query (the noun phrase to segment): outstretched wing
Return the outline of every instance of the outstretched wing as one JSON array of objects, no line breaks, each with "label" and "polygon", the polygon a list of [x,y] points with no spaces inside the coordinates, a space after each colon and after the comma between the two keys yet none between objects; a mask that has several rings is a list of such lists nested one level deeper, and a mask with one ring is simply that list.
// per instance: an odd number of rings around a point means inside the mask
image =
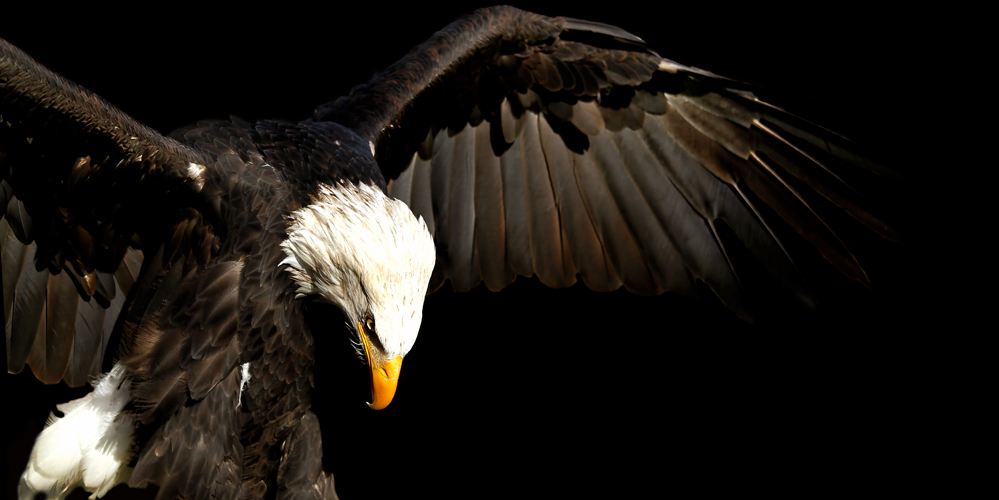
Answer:
[{"label": "outstretched wing", "polygon": [[[203,122],[176,132],[191,148],[142,126],[93,94],[53,74],[5,41],[0,40],[0,182],[3,195],[3,292],[9,372],[19,372],[26,363],[42,382],[79,386],[103,371],[106,347],[115,346],[129,377],[130,410],[147,429],[130,478],[131,485],[158,484],[162,495],[233,497],[240,491],[244,457],[267,474],[270,440],[244,452],[240,440],[242,423],[236,413],[246,377],[235,367],[253,357],[264,359],[251,374],[258,382],[250,391],[268,391],[266,402],[249,409],[262,427],[287,420],[289,428],[308,408],[312,345],[299,312],[288,307],[280,291],[292,288],[279,263],[285,256],[278,245],[285,234],[286,197],[275,169],[267,168],[247,123],[226,121]],[[274,389],[273,380],[293,380]],[[175,460],[190,453],[192,460]]]},{"label": "outstretched wing", "polygon": [[456,290],[469,290],[481,282],[494,291],[511,283],[517,275],[537,275],[547,286],[572,286],[578,274],[588,287],[598,290],[626,289],[647,295],[669,290],[696,296],[700,281],[741,317],[750,318],[739,256],[747,250],[804,305],[811,305],[811,293],[796,266],[789,239],[802,239],[845,275],[867,285],[866,272],[834,228],[843,212],[890,240],[898,238],[888,223],[866,204],[863,192],[865,177],[893,174],[866,158],[850,141],[757,99],[744,84],[662,58],[631,33],[599,23],[537,15],[507,7],[484,9],[457,21],[349,95],[318,109],[315,120],[334,120],[353,127],[375,143],[377,160],[390,182],[390,193],[406,202],[431,225],[439,253],[434,288],[450,277]]},{"label": "outstretched wing", "polygon": [[214,238],[198,238],[198,231],[170,235],[170,228],[200,226],[205,216],[216,217],[204,201],[204,159],[194,151],[138,123],[94,95],[46,70],[18,49],[0,39],[0,184],[4,217],[0,229],[3,240],[3,295],[8,372],[20,372],[26,363],[43,383],[55,383],[63,379],[71,386],[79,386],[101,371],[101,362],[123,304],[139,274],[143,251],[165,248],[204,261]]}]

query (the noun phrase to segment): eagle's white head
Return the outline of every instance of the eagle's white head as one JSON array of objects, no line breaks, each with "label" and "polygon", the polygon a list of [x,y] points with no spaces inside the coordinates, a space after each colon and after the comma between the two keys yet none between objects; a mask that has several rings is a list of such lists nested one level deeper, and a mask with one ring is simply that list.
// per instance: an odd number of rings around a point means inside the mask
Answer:
[{"label": "eagle's white head", "polygon": [[338,306],[343,312],[360,339],[372,377],[372,407],[379,410],[391,402],[402,359],[413,347],[421,324],[424,299],[435,262],[435,250],[432,238],[423,219],[417,219],[407,205],[386,195],[376,187],[360,184],[343,183],[333,186],[323,186],[311,204],[292,213],[289,219],[288,238],[281,244],[287,256],[283,261],[297,286],[296,297],[314,296]]}]

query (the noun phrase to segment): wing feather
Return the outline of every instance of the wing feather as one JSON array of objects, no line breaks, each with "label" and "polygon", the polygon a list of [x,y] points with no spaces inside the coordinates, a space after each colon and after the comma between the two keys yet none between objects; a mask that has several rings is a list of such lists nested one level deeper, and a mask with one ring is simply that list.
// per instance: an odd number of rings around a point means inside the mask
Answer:
[{"label": "wing feather", "polygon": [[445,133],[436,135],[434,142],[434,154],[431,161],[430,176],[430,188],[432,204],[432,211],[435,221],[435,242],[447,249],[447,244],[450,240],[449,196],[450,192],[450,182],[451,174],[450,169],[453,158],[453,137],[449,134]]},{"label": "wing feather", "polygon": [[667,131],[664,124],[665,115],[647,120],[641,132],[646,145],[657,159],[669,181],[702,217],[714,226],[714,221],[721,219],[735,232],[739,240],[789,289],[802,298],[810,296],[807,287],[788,254],[773,235],[743,202],[737,191],[706,169],[681,147]]},{"label": "wing feather", "polygon": [[75,339],[73,345],[72,358],[65,374],[66,384],[72,387],[83,385],[101,373],[102,360],[113,325],[125,299],[123,292],[113,283],[116,289],[107,309],[99,304],[97,300],[89,300],[79,297],[77,307],[78,312],[75,321]]},{"label": "wing feather", "polygon": [[520,139],[519,161],[523,178],[529,246],[532,258],[534,272],[545,283],[557,287],[569,286],[575,282],[574,273],[566,277],[562,262],[561,233],[559,214],[540,139],[541,116],[533,113],[528,113]]},{"label": "wing feather", "polygon": [[480,126],[475,128],[475,149],[474,222],[475,248],[484,283],[491,290],[499,290],[513,282],[515,276],[506,265],[506,225],[502,174],[499,157],[494,154],[492,148],[492,124],[485,122]]},{"label": "wing feather", "polygon": [[[632,183],[639,192],[638,199],[643,200],[651,213],[632,216],[630,220],[649,221],[646,231],[654,240],[655,250],[646,252],[646,259],[657,272],[662,288],[692,293],[693,284],[691,278],[703,280],[711,289],[729,308],[748,319],[749,313],[742,299],[742,292],[737,275],[712,227],[703,214],[694,209],[691,200],[684,196],[664,174],[664,169],[653,156],[637,131],[628,130],[609,136],[618,148],[618,156],[621,160],[621,169],[629,173]],[[677,254],[679,263],[663,263],[658,256]],[[678,272],[686,269],[694,276]],[[658,227],[652,226],[651,221],[658,221]]]},{"label": "wing feather", "polygon": [[[392,189],[405,190],[415,213],[425,215],[431,204],[439,255],[435,281],[450,277],[457,290],[469,290],[482,280],[494,291],[508,283],[512,275],[535,275],[552,287],[571,286],[579,275],[588,286],[599,289],[625,288],[642,293],[677,292],[697,296],[700,281],[743,319],[752,317],[747,296],[758,283],[744,283],[740,269],[744,248],[805,308],[815,303],[790,249],[812,247],[847,277],[868,285],[867,273],[837,231],[844,213],[891,239],[898,239],[889,222],[871,207],[858,185],[856,170],[885,173],[849,141],[754,97],[751,86],[659,57],[638,38],[613,27],[567,19],[538,16],[507,7],[481,10],[451,25],[346,98],[320,107],[313,120],[346,120],[376,143],[376,156]],[[452,141],[475,128],[475,155]],[[430,175],[431,189],[422,189],[415,184],[416,175]],[[475,171],[475,187],[468,188],[463,172]],[[491,251],[498,234],[503,234],[503,252]],[[474,235],[474,250],[455,231]],[[807,245],[783,241],[800,236]]]},{"label": "wing feather", "polygon": [[670,103],[691,126],[723,147],[733,154],[745,160],[756,147],[755,142],[747,129],[741,127],[725,118],[714,115],[682,99],[673,99]]},{"label": "wing feather", "polygon": [[601,141],[591,144],[590,154],[574,155],[574,170],[581,197],[593,224],[596,233],[602,242],[609,261],[627,289],[634,292],[648,294],[655,293],[658,287],[647,266],[638,242],[626,218],[626,214],[619,204],[628,202],[616,199],[606,175],[615,175],[617,172],[607,172],[607,161],[618,163],[616,159],[610,159],[616,149],[609,141]]},{"label": "wing feather", "polygon": [[[522,143],[516,139],[509,148],[500,158],[500,165],[502,172],[502,190],[504,202],[506,229],[506,244],[507,264],[515,274],[530,276],[535,274],[527,221],[529,216],[525,190],[525,183],[520,163]],[[522,123],[530,119],[526,113],[517,119],[516,128],[522,130]]]},{"label": "wing feather", "polygon": [[80,297],[75,286],[66,273],[51,275],[46,272],[45,316],[40,326],[45,333],[39,332],[32,347],[28,360],[34,374],[42,383],[55,384],[61,380],[69,366],[75,338],[74,333],[78,302]]},{"label": "wing feather", "polygon": [[[8,249],[16,251],[17,246],[21,246],[20,259],[12,259],[10,266],[16,266],[20,260],[18,277],[14,289],[11,314],[8,321],[8,370],[16,373],[21,370],[30,357],[33,345],[41,332],[43,336],[45,330],[43,321],[46,296],[46,285],[49,274],[47,270],[37,271],[33,263],[37,245],[26,246],[9,242]],[[5,277],[10,274],[5,272]]]},{"label": "wing feather", "polygon": [[454,135],[451,144],[450,175],[447,197],[448,203],[446,216],[449,220],[447,227],[448,234],[447,245],[450,276],[456,289],[461,290],[471,289],[481,281],[481,275],[475,251],[475,166],[476,131],[474,127],[468,125]]},{"label": "wing feather", "polygon": [[609,260],[594,227],[593,223],[581,197],[579,187],[576,181],[573,155],[546,121],[542,121],[541,140],[552,183],[555,196],[559,209],[564,251],[569,253],[564,258],[566,262],[571,262],[573,266],[572,270],[579,273],[588,287],[595,290],[608,291],[621,287],[621,282]]}]

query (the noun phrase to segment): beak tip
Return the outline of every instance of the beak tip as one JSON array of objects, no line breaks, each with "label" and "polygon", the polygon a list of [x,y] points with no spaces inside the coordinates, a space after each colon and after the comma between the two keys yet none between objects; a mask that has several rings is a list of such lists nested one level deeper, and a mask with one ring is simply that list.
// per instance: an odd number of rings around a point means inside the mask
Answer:
[{"label": "beak tip", "polygon": [[371,409],[376,411],[381,410],[387,407],[389,403],[384,403],[384,404],[380,402],[376,403],[377,402],[368,402],[367,404]]}]

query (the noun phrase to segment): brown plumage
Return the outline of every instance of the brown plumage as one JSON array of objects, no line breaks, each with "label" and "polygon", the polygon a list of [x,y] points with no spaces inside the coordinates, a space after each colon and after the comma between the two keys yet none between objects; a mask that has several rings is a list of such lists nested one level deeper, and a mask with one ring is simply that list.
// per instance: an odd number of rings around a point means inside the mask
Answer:
[{"label": "brown plumage", "polygon": [[[631,120],[635,120],[637,119],[634,115],[623,117],[618,116],[614,113],[620,114],[620,111],[617,110],[613,113],[606,111],[601,111],[601,116],[600,121],[602,121],[604,126],[609,129],[616,128],[624,130],[624,129],[628,129],[627,123]],[[570,120],[575,125],[577,122],[590,124],[576,127],[585,134],[584,129],[599,130],[600,124],[595,117],[586,122],[583,122],[584,118],[578,118],[575,112]],[[544,127],[548,122],[541,120],[536,120],[533,125],[525,124],[524,127],[527,127],[527,133],[536,133],[540,138],[546,133]],[[511,279],[513,275],[511,271],[506,269],[496,269],[491,272],[498,276],[497,281],[502,287],[503,282]],[[569,252],[568,255],[572,256],[570,249],[566,251],[561,251],[552,256],[552,258],[561,257],[561,262],[565,262],[567,253],[565,252]],[[455,227],[456,224],[470,224],[467,220],[465,221],[457,220],[453,218],[447,222],[451,227]],[[494,246],[490,244],[484,244],[476,240],[472,245],[476,248],[494,248]],[[556,185],[557,170],[552,170],[551,176],[548,181],[554,186]],[[597,164],[592,166],[594,173],[600,172],[605,166],[601,164]],[[476,279],[471,279],[467,280],[467,287],[474,286],[477,281]],[[464,140],[460,134],[452,138],[447,138],[456,142],[460,140]],[[622,147],[619,145],[606,144],[606,146],[602,143],[598,146],[593,147]],[[535,255],[531,254],[528,259],[524,259],[532,262],[536,261]],[[670,56],[665,47],[655,47]],[[616,119],[621,121],[614,123],[620,123],[624,125],[616,125],[612,123],[609,125],[607,124]],[[455,189],[455,192],[459,193],[463,193],[467,191],[460,189]],[[462,244],[468,245],[468,241],[463,243],[460,241],[451,245]],[[543,139],[539,143],[539,147],[543,148],[544,144]],[[605,227],[614,227],[612,223],[608,223]],[[481,270],[483,277],[484,277],[487,271]],[[555,192],[557,188],[553,187],[551,192]],[[467,184],[473,181],[462,181]],[[655,132],[645,132],[647,135]],[[476,218],[475,224],[479,224],[479,222]],[[453,176],[451,183],[455,182]],[[585,79],[585,74],[580,77]],[[648,154],[655,154],[655,152],[653,151]],[[480,202],[476,198],[475,203]],[[613,272],[618,273],[617,268]],[[476,169],[479,166],[476,162]],[[586,279],[585,274],[584,276],[584,282]],[[478,254],[481,255],[481,249]],[[404,391],[410,389],[407,387]],[[536,132],[535,129],[530,127],[536,127]],[[722,229],[723,233],[726,229]],[[613,288],[613,285],[608,287]],[[642,124],[647,123],[643,121]],[[455,188],[448,188],[450,190]],[[587,264],[592,266],[594,264]],[[649,285],[654,287],[656,285]],[[60,68],[54,68],[57,70]],[[563,77],[563,83],[565,80]],[[630,138],[625,140],[631,140]],[[591,144],[595,144],[592,141]],[[581,231],[586,228],[582,228]],[[643,271],[647,273],[649,271]],[[415,381],[414,383],[411,385],[415,385]],[[631,109],[630,107],[626,109]],[[523,129],[521,129],[523,134]],[[647,119],[646,115],[645,119]],[[604,271],[605,275],[606,271]]]}]

